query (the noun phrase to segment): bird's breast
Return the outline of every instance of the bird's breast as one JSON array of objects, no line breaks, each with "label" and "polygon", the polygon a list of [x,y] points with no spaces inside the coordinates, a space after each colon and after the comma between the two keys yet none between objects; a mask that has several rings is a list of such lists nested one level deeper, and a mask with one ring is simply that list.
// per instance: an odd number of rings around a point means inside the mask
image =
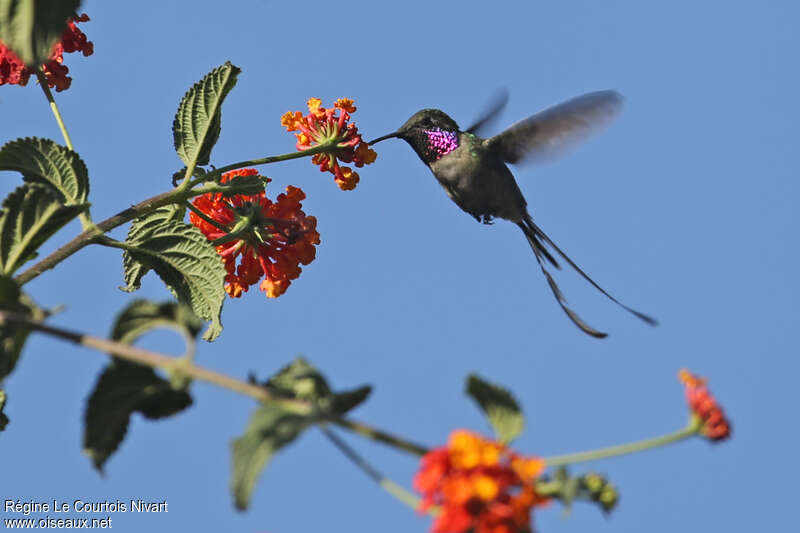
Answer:
[{"label": "bird's breast", "polygon": [[517,220],[524,216],[526,203],[508,167],[501,161],[488,152],[478,138],[469,134],[462,134],[462,140],[459,147],[429,165],[434,175],[450,197],[460,208],[476,217],[496,217]]}]

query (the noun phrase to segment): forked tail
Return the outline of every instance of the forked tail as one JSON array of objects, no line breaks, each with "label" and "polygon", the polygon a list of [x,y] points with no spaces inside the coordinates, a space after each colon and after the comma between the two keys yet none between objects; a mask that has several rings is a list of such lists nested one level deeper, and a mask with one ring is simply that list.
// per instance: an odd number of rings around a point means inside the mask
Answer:
[{"label": "forked tail", "polygon": [[616,304],[650,325],[654,326],[659,323],[653,318],[623,304],[602,288],[593,280],[573,261],[535,224],[529,215],[524,221],[517,223],[524,233],[535,255],[541,269],[558,303],[568,316],[581,330],[590,335],[599,338],[605,338],[607,334],[594,329],[587,324],[571,309],[567,307],[565,298],[552,276],[545,267],[545,260],[549,261],[554,267],[559,268],[558,264],[543,244],[546,243],[574,269],[598,290]]}]

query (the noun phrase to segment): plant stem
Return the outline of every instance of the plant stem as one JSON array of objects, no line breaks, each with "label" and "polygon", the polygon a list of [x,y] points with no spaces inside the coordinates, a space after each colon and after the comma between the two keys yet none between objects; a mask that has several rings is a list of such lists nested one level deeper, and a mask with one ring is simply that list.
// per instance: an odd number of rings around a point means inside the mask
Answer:
[{"label": "plant stem", "polygon": [[332,150],[332,145],[318,145],[306,150],[292,152],[275,156],[271,156],[238,162],[214,169],[214,170],[200,177],[193,179],[189,186],[191,187],[199,183],[212,180],[226,172],[242,168],[255,166],[296,159],[311,156]]},{"label": "plant stem", "polygon": [[[162,193],[142,201],[95,225],[88,218],[84,221],[84,231],[73,239],[14,278],[22,286],[86,246],[93,243],[99,236],[131,220],[147,214],[162,206],[174,203],[182,203],[195,196],[215,192],[231,192],[230,186],[211,182],[217,177],[230,170],[311,156],[331,149],[331,145],[322,145],[306,150],[240,162],[221,167],[190,182],[185,181],[175,189]],[[72,147],[60,116],[45,79],[41,84],[47,95],[66,140],[68,147]],[[202,189],[193,189],[197,184],[208,182]]]},{"label": "plant stem", "polygon": [[229,191],[232,187],[211,183],[200,189],[182,190],[175,189],[157,195],[142,201],[86,229],[70,241],[59,248],[14,278],[21,285],[25,284],[56,265],[84,247],[94,242],[103,234],[129,221],[147,214],[163,206],[176,203],[182,203],[192,197],[207,193]]},{"label": "plant stem", "polygon": [[[59,127],[67,148],[74,152],[74,147],[65,125],[65,123],[48,84],[46,77],[40,68],[36,68],[36,74],[37,78],[47,100],[51,110]],[[79,216],[83,229],[87,230],[93,227],[91,216],[88,210],[84,210]]]},{"label": "plant stem", "polygon": [[[276,396],[264,387],[256,385],[189,363],[184,359],[177,359],[119,342],[83,334],[43,324],[18,314],[0,310],[0,325],[12,323],[103,352],[140,364],[169,371],[175,370],[197,380],[204,381],[255,399],[261,402],[272,402],[297,414],[306,415],[313,411],[314,407],[310,402]],[[425,453],[425,448],[363,423],[340,417],[328,419],[329,422],[388,445],[418,454]]]},{"label": "plant stem", "polygon": [[176,370],[192,378],[210,383],[253,398],[263,402],[274,402],[289,410],[298,414],[308,414],[314,409],[311,404],[304,401],[277,397],[261,386],[251,384],[208,369],[185,363],[185,360],[170,357],[123,343],[50,326],[30,320],[26,317],[5,311],[0,311],[0,324],[10,322],[66,340],[80,345],[111,354],[116,357],[154,368],[160,368],[168,371]]},{"label": "plant stem", "polygon": [[546,465],[552,467],[608,458],[620,455],[639,452],[677,442],[696,435],[702,426],[702,421],[693,417],[685,428],[657,437],[599,449],[544,458]]},{"label": "plant stem", "polygon": [[360,435],[375,441],[383,443],[418,456],[422,456],[428,452],[428,448],[369,426],[348,419],[340,418],[331,418],[330,422],[340,426]]},{"label": "plant stem", "polygon": [[49,103],[52,112],[60,129],[66,145],[70,150],[74,151],[72,143],[61,115],[49,87],[46,77],[41,70],[42,69],[36,68],[36,73],[39,84],[43,91]]},{"label": "plant stem", "polygon": [[227,228],[217,221],[213,219],[194,206],[191,202],[186,202],[184,205],[197,216],[206,222],[223,232],[226,233],[230,230]]},{"label": "plant stem", "polygon": [[14,278],[22,286],[45,271],[54,267],[59,263],[84,247],[92,243],[102,234],[126,222],[155,210],[159,207],[179,201],[175,191],[169,191],[145,200],[85,230],[70,241],[59,248]]},{"label": "plant stem", "polygon": [[403,503],[415,510],[419,508],[422,500],[418,497],[390,479],[385,477],[373,467],[331,430],[323,424],[320,428],[327,438],[350,460],[369,477],[379,485],[387,492]]}]

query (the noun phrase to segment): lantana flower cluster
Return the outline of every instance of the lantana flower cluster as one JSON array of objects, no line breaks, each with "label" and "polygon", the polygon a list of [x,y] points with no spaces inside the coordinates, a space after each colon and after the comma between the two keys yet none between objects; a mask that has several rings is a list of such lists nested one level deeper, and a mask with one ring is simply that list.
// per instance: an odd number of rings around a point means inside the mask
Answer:
[{"label": "lantana flower cluster", "polygon": [[[72,79],[68,74],[69,70],[63,63],[63,54],[81,51],[85,57],[93,54],[93,44],[77,26],[77,22],[86,22],[90,20],[86,13],[74,18],[67,18],[67,26],[62,35],[61,41],[56,44],[47,61],[41,66],[49,87],[54,87],[59,92],[65,90],[70,87]],[[34,70],[24,64],[22,60],[9,48],[4,43],[0,42],[0,85],[11,84],[25,86]]]},{"label": "lantana flower cluster", "polygon": [[[227,272],[225,290],[232,297],[239,297],[253,285],[263,278],[259,287],[270,298],[278,297],[286,291],[292,281],[301,275],[301,265],[308,265],[314,260],[316,251],[315,247],[321,240],[316,228],[316,218],[305,214],[301,209],[305,194],[299,187],[287,186],[285,194],[279,194],[275,202],[267,198],[264,191],[251,195],[241,194],[226,196],[221,193],[211,193],[196,197],[192,203],[195,208],[217,224],[212,224],[194,212],[190,213],[190,221],[203,232],[209,241],[223,240],[216,248],[224,263]],[[221,179],[221,183],[229,183],[239,177],[259,175],[257,170],[249,168],[226,172]]]},{"label": "lantana flower cluster", "polygon": [[432,533],[463,533],[472,529],[477,533],[518,533],[531,531],[530,516],[532,507],[548,501],[535,493],[534,482],[546,466],[541,458],[521,456],[501,443],[489,440],[466,430],[456,430],[451,435],[446,446],[435,449],[423,456],[420,469],[414,479],[414,488],[422,494],[423,498],[420,510],[425,511],[436,505],[440,508],[432,527]]},{"label": "lantana flower cluster", "polygon": [[727,439],[731,433],[731,425],[715,398],[711,394],[706,384],[706,379],[693,374],[683,368],[679,373],[679,379],[685,385],[687,402],[694,416],[698,417],[702,424],[700,433],[711,441],[715,442]]},{"label": "lantana flower cluster", "polygon": [[321,172],[330,171],[335,177],[336,184],[343,190],[353,190],[359,181],[359,174],[348,167],[339,165],[339,161],[346,163],[351,163],[360,168],[375,161],[377,154],[363,140],[355,124],[349,123],[350,113],[356,112],[353,99],[341,98],[335,101],[333,109],[322,107],[320,98],[310,98],[307,103],[309,113],[305,116],[299,111],[289,111],[282,116],[281,123],[290,132],[294,131],[297,139],[296,148],[300,150],[307,150],[319,146],[330,146],[330,149],[312,156],[312,162],[320,167]]}]

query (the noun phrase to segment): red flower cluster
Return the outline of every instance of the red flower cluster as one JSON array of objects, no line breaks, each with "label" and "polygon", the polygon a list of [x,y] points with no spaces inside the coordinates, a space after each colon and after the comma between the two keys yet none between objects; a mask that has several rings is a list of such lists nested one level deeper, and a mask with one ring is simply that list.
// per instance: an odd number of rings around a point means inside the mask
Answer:
[{"label": "red flower cluster", "polygon": [[338,162],[352,163],[358,168],[375,161],[377,155],[362,139],[355,124],[349,123],[350,113],[357,111],[352,99],[337,99],[333,108],[327,109],[321,106],[321,99],[311,98],[307,102],[309,114],[305,116],[299,111],[285,113],[281,119],[281,123],[289,131],[297,131],[295,135],[297,139],[296,148],[301,151],[322,145],[330,145],[330,150],[312,156],[312,162],[320,167],[321,172],[328,171],[334,174],[337,185],[343,190],[353,190],[359,180],[359,174],[348,167],[340,166]]},{"label": "red flower cluster", "polygon": [[[55,45],[47,62],[41,66],[50,87],[55,87],[57,91],[63,91],[71,85],[72,78],[67,75],[69,70],[63,63],[63,54],[81,51],[85,57],[93,54],[93,43],[87,40],[86,35],[76,26],[76,22],[86,22],[90,20],[86,13],[74,18],[67,18],[67,26],[62,35],[61,41]],[[0,42],[0,85],[6,84],[26,85],[34,70],[26,66],[13,51]]]},{"label": "red flower cluster", "polygon": [[451,434],[447,446],[435,449],[423,456],[420,470],[414,478],[414,488],[424,496],[420,510],[424,511],[436,504],[441,508],[432,528],[432,533],[462,533],[472,529],[476,533],[517,533],[530,531],[530,511],[534,505],[540,505],[548,501],[536,494],[533,483],[546,467],[542,459],[520,456],[499,442],[491,441],[465,430],[456,430]]},{"label": "red flower cluster", "polygon": [[685,385],[687,402],[694,416],[698,417],[702,423],[701,434],[712,441],[720,441],[728,438],[731,433],[731,426],[723,411],[707,388],[705,379],[691,373],[683,368],[679,373],[679,379]]},{"label": "red flower cluster", "polygon": [[[306,197],[301,189],[287,185],[286,194],[279,194],[275,202],[267,198],[264,191],[254,195],[242,195],[224,196],[220,193],[211,193],[197,197],[192,202],[193,206],[216,224],[212,224],[194,212],[190,213],[190,222],[200,229],[209,241],[224,240],[215,247],[223,260],[227,271],[225,291],[232,297],[239,297],[264,276],[259,288],[270,298],[278,297],[285,292],[292,280],[298,278],[301,272],[300,264],[307,265],[315,259],[315,245],[320,243],[315,217],[306,215],[301,209],[301,201]],[[223,174],[221,181],[226,184],[240,176],[253,176],[259,173],[254,169],[240,169]],[[242,258],[237,268],[237,258]]]}]

